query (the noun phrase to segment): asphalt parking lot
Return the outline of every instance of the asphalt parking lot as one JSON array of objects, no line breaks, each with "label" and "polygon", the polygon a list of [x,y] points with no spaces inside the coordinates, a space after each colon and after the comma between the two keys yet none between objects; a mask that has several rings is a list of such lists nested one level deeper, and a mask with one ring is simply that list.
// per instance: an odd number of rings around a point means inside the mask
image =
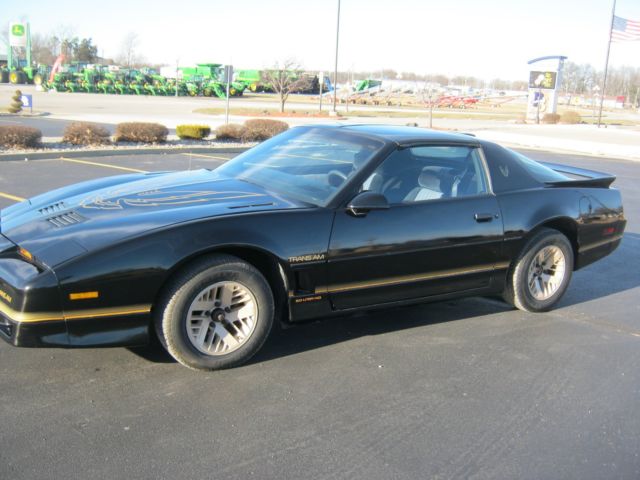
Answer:
[{"label": "asphalt parking lot", "polygon": [[[469,299],[383,311],[304,325],[275,333],[249,365],[221,372],[197,373],[179,366],[158,348],[65,350],[17,349],[0,342],[0,479],[62,478],[389,479],[505,478],[556,479],[640,478],[640,232],[640,164],[627,161],[531,152],[530,156],[614,173],[624,198],[628,227],[620,249],[604,260],[575,273],[570,288],[557,310],[540,315],[517,311],[494,299]],[[134,171],[212,168],[232,155],[178,153],[0,162],[0,209],[27,197],[73,182]]]}]

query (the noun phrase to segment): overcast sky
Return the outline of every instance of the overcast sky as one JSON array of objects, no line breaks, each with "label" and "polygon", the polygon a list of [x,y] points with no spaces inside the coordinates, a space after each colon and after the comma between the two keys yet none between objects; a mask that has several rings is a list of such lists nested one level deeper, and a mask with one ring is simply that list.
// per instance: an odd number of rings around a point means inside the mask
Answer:
[{"label": "overcast sky", "polygon": [[[339,70],[378,70],[384,68],[421,73],[441,73],[447,75],[470,75],[482,78],[525,79],[528,71],[527,60],[546,55],[567,55],[571,61],[603,67],[609,30],[612,2],[607,0],[421,0],[342,0]],[[79,37],[91,37],[100,49],[99,54],[112,58],[118,55],[123,38],[132,30],[140,37],[139,52],[152,62],[186,65],[197,62],[233,63],[236,68],[260,68],[272,65],[277,60],[295,56],[306,69],[333,70],[337,0],[210,0],[154,1],[108,0],[101,2],[86,0],[24,0],[16,1],[2,0],[0,23],[25,17],[31,22],[32,32],[48,33],[61,24],[72,26]],[[611,64],[640,66],[640,41],[612,45]],[[617,16],[640,20],[640,0],[618,0]]]}]

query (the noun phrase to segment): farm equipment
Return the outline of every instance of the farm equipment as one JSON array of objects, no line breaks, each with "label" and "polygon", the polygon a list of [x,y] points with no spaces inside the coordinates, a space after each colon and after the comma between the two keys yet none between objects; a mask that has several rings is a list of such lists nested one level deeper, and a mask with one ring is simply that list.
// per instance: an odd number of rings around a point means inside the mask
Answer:
[{"label": "farm equipment", "polygon": [[477,103],[478,103],[479,99],[474,97],[469,97],[455,96],[445,95],[437,99],[434,106],[437,108],[458,108],[462,109],[472,107]]},{"label": "farm equipment", "polygon": [[250,91],[255,93],[260,92],[269,92],[273,91],[272,86],[267,83],[263,82],[262,72],[259,70],[237,70],[235,77],[235,81],[240,83],[244,85],[246,89]]},{"label": "farm equipment", "polygon": [[382,81],[378,80],[370,79],[366,79],[358,82],[355,87],[355,92],[361,92],[372,89],[378,87],[382,86]]},{"label": "farm equipment", "polygon": [[[10,25],[10,39],[7,45],[7,62],[6,66],[0,69],[0,83],[23,84],[34,84],[38,85],[42,83],[46,75],[46,67],[38,66],[36,68],[32,62],[31,53],[31,44],[30,27],[29,23],[14,23]],[[16,36],[21,39],[19,46],[13,43]]]},{"label": "farm equipment", "polygon": [[[183,83],[186,88],[187,94],[191,96],[201,95],[208,96],[216,96],[220,98],[226,98],[226,83],[223,82],[223,74],[224,68],[222,64],[205,63],[195,65],[197,67],[184,67],[178,68],[178,79]],[[246,85],[241,82],[235,81],[230,83],[229,96],[241,96],[246,88]]]}]

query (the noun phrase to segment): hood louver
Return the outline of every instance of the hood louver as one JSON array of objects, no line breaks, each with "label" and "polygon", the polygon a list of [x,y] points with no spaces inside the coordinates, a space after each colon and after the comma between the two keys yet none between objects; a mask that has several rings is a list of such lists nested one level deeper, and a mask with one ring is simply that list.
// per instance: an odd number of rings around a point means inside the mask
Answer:
[{"label": "hood louver", "polygon": [[66,213],[48,218],[47,221],[55,227],[60,228],[65,227],[83,222],[85,218],[75,212],[71,211]]}]

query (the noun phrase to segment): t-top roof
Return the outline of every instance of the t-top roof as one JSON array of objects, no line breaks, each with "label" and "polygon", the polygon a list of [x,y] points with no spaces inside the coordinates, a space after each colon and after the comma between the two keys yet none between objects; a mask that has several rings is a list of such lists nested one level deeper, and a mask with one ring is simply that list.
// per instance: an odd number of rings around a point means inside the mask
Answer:
[{"label": "t-top roof", "polygon": [[343,130],[347,130],[362,134],[378,137],[388,141],[394,142],[400,145],[409,145],[427,142],[442,143],[452,143],[478,146],[479,142],[475,137],[466,134],[442,132],[418,127],[386,125],[372,124],[356,124],[352,125],[344,125],[333,127]]}]

